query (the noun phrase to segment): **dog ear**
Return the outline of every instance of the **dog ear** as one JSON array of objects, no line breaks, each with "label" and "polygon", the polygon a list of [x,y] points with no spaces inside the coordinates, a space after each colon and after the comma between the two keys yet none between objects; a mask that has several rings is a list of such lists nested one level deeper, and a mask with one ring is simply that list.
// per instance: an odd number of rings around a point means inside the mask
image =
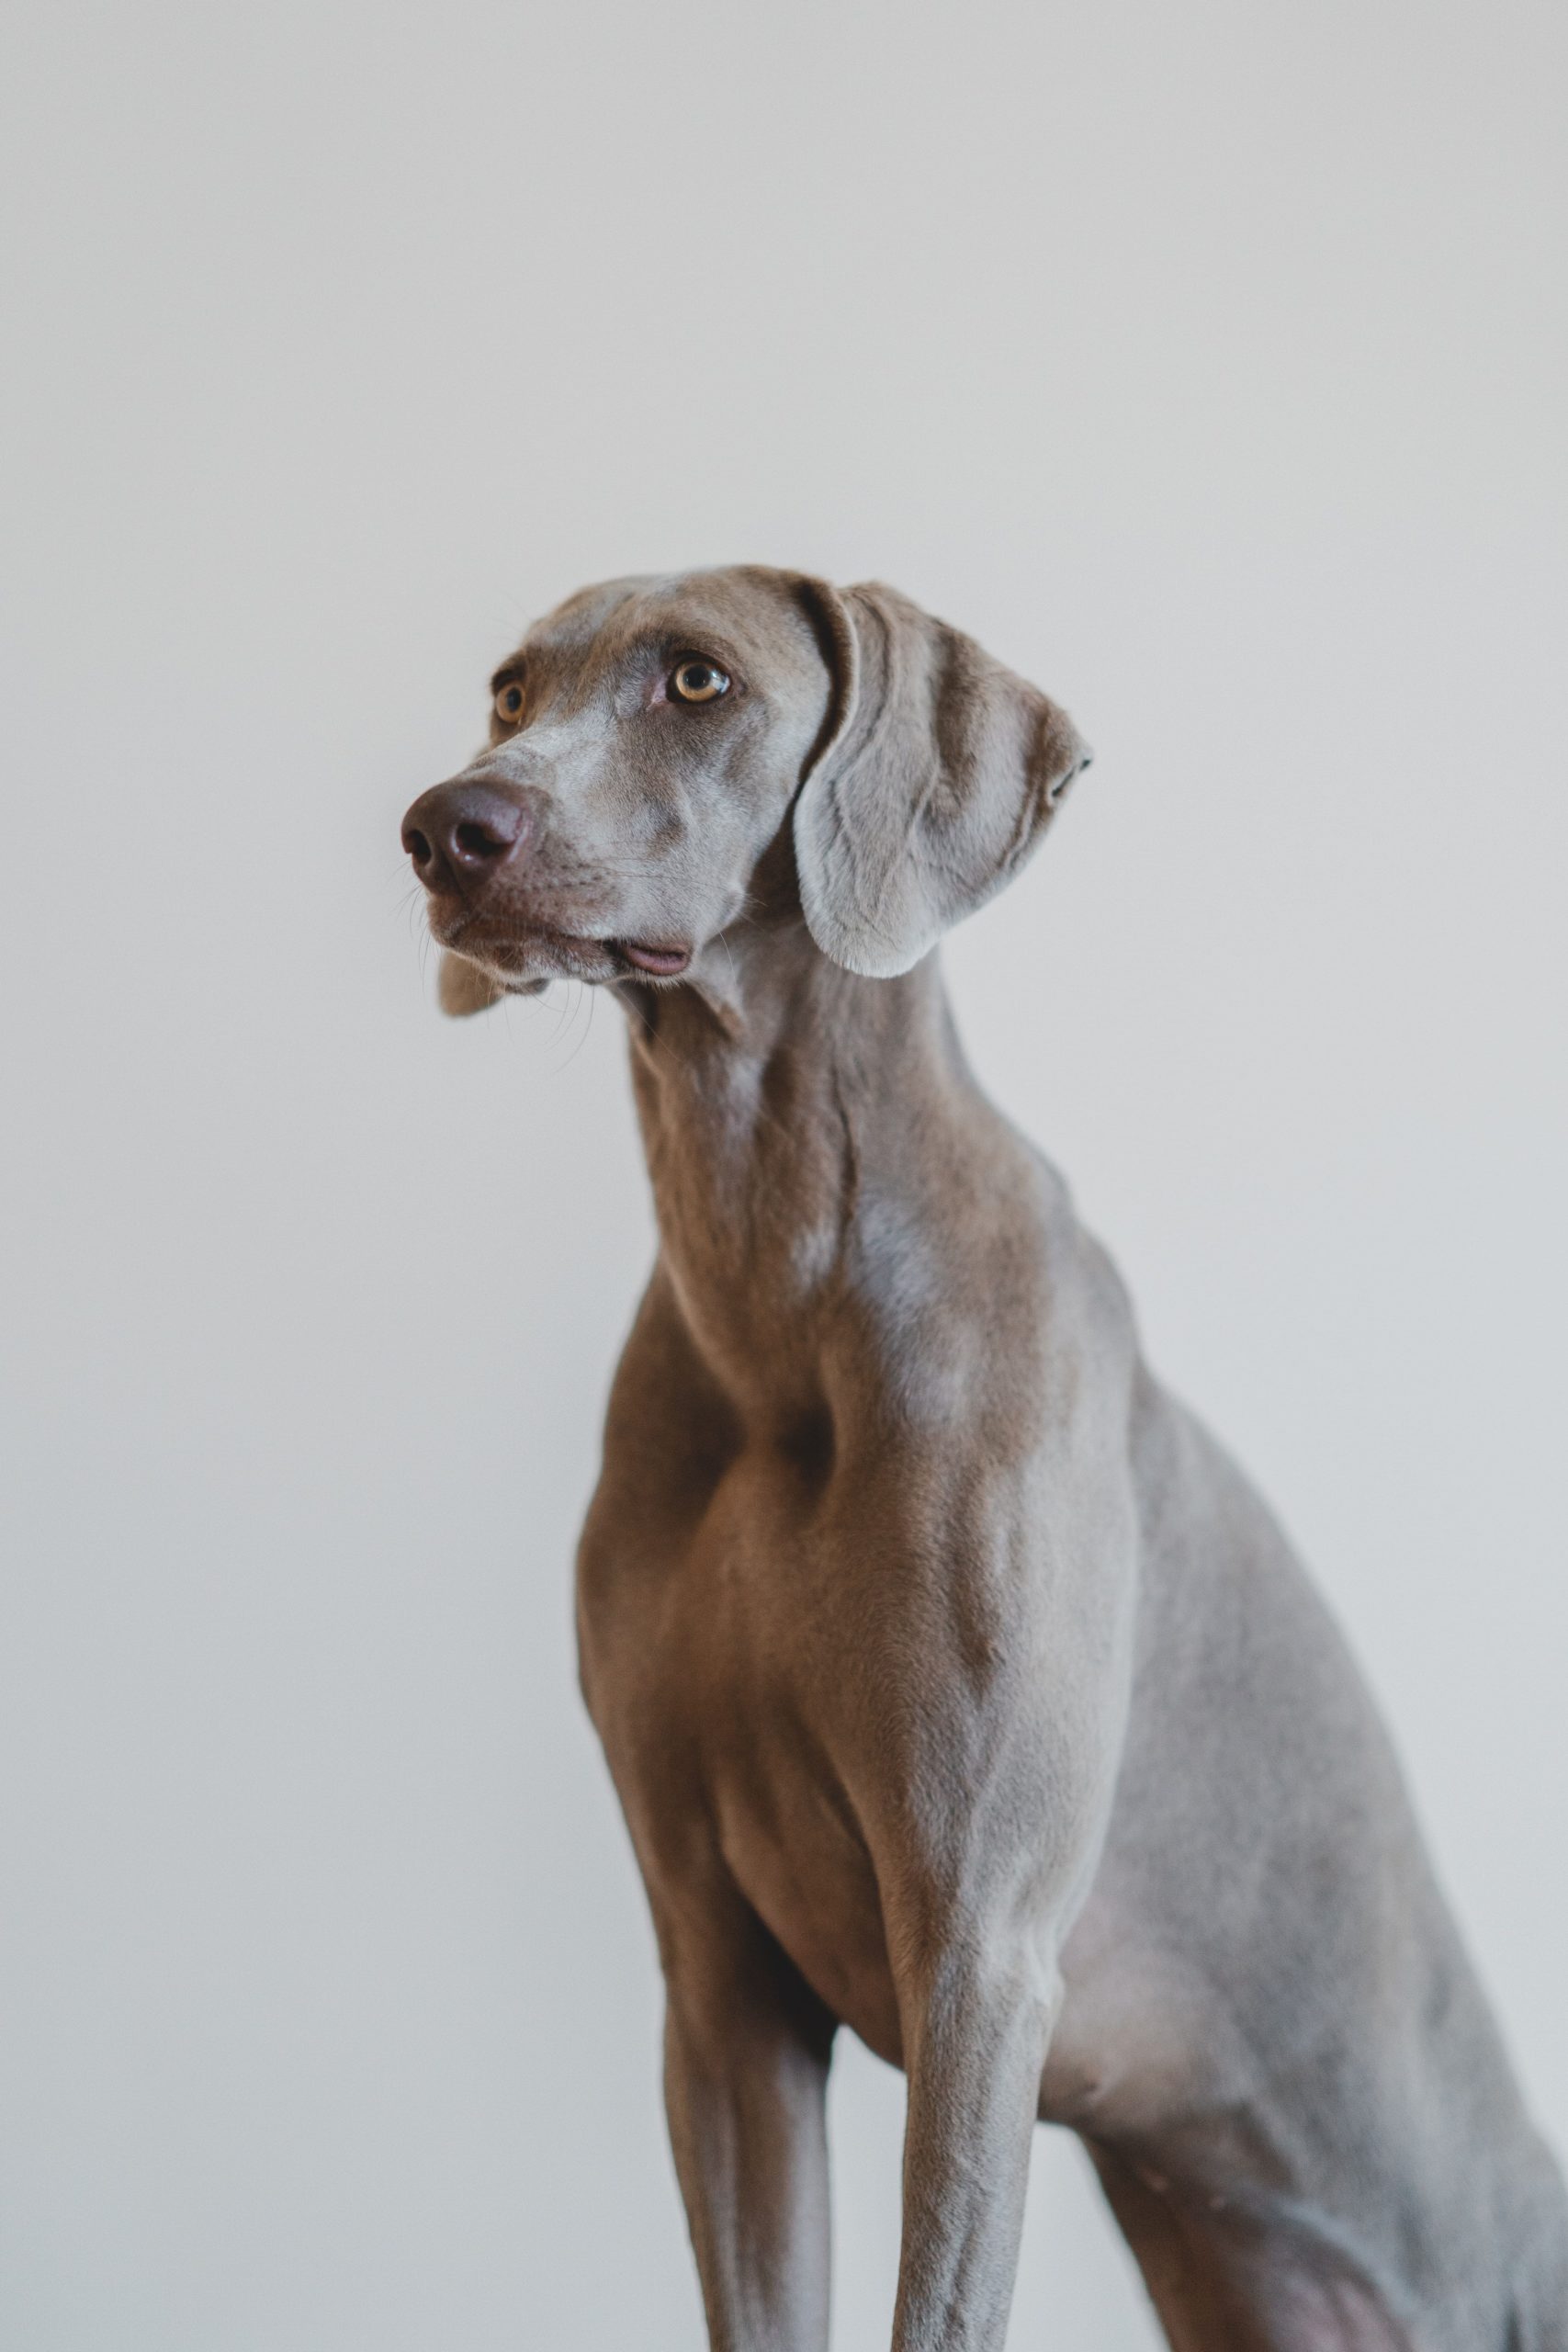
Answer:
[{"label": "dog ear", "polygon": [[449,1016],[461,1017],[481,1012],[498,1001],[503,992],[476,965],[447,949],[441,956],[438,975],[438,1001],[442,1011]]},{"label": "dog ear", "polygon": [[1071,781],[1092,757],[1064,711],[965,638],[881,583],[838,590],[812,582],[807,591],[834,676],[835,694],[826,732],[795,803],[794,839],[803,909],[811,934],[824,953],[852,971],[891,978],[910,968],[950,926],[988,901],[1023,865]]}]

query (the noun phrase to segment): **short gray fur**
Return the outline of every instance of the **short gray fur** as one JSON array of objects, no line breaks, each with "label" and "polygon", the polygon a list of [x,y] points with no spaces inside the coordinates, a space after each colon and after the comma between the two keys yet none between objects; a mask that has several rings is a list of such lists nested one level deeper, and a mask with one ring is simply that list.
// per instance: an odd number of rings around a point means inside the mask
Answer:
[{"label": "short gray fur", "polygon": [[[1123,1287],[1055,1173],[978,1091],[955,1040],[932,944],[1029,855],[1088,753],[1056,706],[893,592],[739,567],[588,590],[532,631],[511,666],[524,706],[478,761],[409,812],[454,1012],[568,973],[612,986],[630,1013],[633,1075],[658,1216],[660,1254],[618,1370],[578,1571],[581,1674],[645,1877],[667,1984],[666,2084],[672,2142],[717,2352],[823,2352],[829,2325],[826,2072],[840,2022],[908,2078],[896,2352],[996,2352],[1004,2340],[1035,2119],[1079,2132],[1178,2352],[1568,2352],[1568,2208],[1428,1866],[1390,1747],[1344,1644],[1268,1510],[1215,1441],[1145,1370]],[[688,708],[670,683],[682,654],[717,663],[729,692]],[[466,808],[494,851],[443,854]],[[682,973],[649,977],[649,946]]]}]

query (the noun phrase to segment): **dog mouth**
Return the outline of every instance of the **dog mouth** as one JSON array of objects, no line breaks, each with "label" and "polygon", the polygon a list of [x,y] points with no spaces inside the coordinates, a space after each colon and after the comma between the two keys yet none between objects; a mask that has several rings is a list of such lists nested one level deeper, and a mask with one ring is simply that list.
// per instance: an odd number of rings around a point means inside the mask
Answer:
[{"label": "dog mouth", "polygon": [[499,929],[473,916],[452,915],[437,921],[432,910],[431,930],[438,942],[490,972],[502,987],[532,985],[558,977],[603,983],[638,975],[668,981],[681,978],[691,965],[693,949],[682,944],[577,934],[536,922]]}]

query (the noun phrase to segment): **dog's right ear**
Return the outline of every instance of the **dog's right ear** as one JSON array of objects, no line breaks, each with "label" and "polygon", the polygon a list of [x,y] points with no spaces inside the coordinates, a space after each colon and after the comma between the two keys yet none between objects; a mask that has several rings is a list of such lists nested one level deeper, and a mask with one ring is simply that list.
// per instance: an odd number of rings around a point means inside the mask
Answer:
[{"label": "dog's right ear", "polygon": [[464,1017],[485,1010],[505,993],[478,966],[447,949],[441,956],[438,977],[438,1001],[442,1011],[451,1017]]}]

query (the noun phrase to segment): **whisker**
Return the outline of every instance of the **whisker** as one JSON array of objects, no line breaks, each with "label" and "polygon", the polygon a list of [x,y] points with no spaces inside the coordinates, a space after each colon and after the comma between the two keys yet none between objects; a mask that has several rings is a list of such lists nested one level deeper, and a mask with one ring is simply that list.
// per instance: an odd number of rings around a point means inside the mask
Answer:
[{"label": "whisker", "polygon": [[587,1001],[588,1013],[581,1035],[564,1063],[558,1067],[557,1076],[560,1075],[570,1064],[586,1042],[592,1031],[595,1002],[596,991],[591,988],[584,990]]}]

